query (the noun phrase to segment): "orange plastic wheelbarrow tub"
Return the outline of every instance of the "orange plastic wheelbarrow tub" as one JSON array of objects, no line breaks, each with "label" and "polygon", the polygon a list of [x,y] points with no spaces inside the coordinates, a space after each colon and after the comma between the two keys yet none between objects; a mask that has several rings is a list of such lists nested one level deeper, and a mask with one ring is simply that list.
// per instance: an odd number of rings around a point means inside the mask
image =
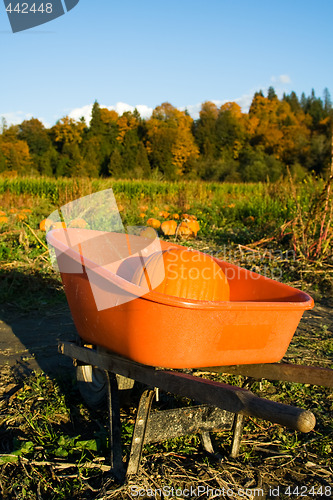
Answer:
[{"label": "orange plastic wheelbarrow tub", "polygon": [[[304,311],[313,307],[313,299],[306,293],[234,265],[214,258],[227,277],[230,288],[230,300],[215,302],[183,299],[150,291],[141,296],[137,296],[137,286],[121,274],[121,263],[108,254],[113,251],[116,233],[99,232],[81,229],[57,229],[48,233],[47,238],[49,243],[55,250],[67,299],[79,336],[87,343],[103,347],[126,358],[148,365],[172,368],[192,368],[241,364],[270,363],[282,360]],[[133,295],[133,300],[121,301],[113,307],[98,308],[91,287],[91,279],[106,302],[111,298]],[[160,240],[162,250],[180,246]],[[99,244],[89,246],[86,239],[98,237]],[[125,235],[119,235],[119,242],[123,241]],[[84,252],[80,244],[85,241]],[[66,272],[62,271],[65,262]]]}]

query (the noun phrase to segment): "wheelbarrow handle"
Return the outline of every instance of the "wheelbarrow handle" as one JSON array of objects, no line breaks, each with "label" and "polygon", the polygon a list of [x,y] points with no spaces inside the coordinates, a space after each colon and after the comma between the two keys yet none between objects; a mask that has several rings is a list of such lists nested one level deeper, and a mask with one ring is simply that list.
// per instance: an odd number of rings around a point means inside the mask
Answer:
[{"label": "wheelbarrow handle", "polygon": [[303,432],[309,432],[314,428],[316,421],[314,416],[310,411],[265,399],[257,396],[250,391],[239,387],[217,382],[180,372],[160,369],[140,364],[112,353],[99,353],[93,350],[66,342],[59,345],[60,352],[83,362],[96,366],[101,369],[122,375],[152,387],[157,387],[164,391],[169,392],[204,403],[216,406],[229,412],[261,418]]},{"label": "wheelbarrow handle", "polygon": [[[219,407],[228,411],[248,416],[252,416],[273,422],[304,433],[309,432],[314,428],[316,421],[315,417],[311,411],[269,400],[256,396],[251,391],[219,382],[216,382],[186,374],[176,372],[157,371],[155,379],[159,379],[162,373],[164,390],[177,393],[186,397]],[[160,382],[160,380],[156,380],[156,387]],[[194,378],[197,383],[193,383]]]}]

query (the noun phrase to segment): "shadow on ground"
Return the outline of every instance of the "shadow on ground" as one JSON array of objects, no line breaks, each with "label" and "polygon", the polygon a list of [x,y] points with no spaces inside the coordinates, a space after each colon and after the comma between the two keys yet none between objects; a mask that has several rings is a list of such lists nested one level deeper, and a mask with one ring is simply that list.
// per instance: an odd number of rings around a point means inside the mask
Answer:
[{"label": "shadow on ground", "polygon": [[64,294],[56,279],[49,278],[43,280],[40,276],[31,274],[27,275],[18,271],[2,272],[0,274],[0,286],[2,290],[1,297],[8,300],[0,302],[0,366],[7,365],[29,371],[34,370],[41,370],[49,375],[58,375],[63,373],[64,369],[72,369],[72,360],[58,353],[58,341],[75,340],[76,332]]}]

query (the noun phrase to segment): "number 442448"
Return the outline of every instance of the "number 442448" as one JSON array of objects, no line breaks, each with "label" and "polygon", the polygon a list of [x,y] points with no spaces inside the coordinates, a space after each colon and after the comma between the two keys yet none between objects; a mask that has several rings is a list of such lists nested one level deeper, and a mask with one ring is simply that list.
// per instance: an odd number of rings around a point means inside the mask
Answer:
[{"label": "number 442448", "polygon": [[23,2],[25,3],[17,3],[15,4],[9,3],[7,7],[6,6],[6,11],[10,13],[26,14],[33,13],[33,14],[40,13],[48,13],[46,14],[52,13],[52,3],[34,3],[29,7],[28,3]]}]

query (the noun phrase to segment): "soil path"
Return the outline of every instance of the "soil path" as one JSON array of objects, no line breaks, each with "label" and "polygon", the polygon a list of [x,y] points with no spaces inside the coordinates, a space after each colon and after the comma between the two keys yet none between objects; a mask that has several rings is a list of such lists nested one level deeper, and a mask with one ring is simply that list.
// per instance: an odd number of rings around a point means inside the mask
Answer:
[{"label": "soil path", "polygon": [[60,373],[65,369],[71,369],[73,363],[69,358],[59,354],[57,348],[59,339],[62,341],[75,339],[76,331],[71,316],[70,312],[67,306],[62,306],[46,311],[37,313],[21,314],[0,306],[0,367],[6,365],[19,367],[29,370],[41,370],[48,374],[53,374]]}]

